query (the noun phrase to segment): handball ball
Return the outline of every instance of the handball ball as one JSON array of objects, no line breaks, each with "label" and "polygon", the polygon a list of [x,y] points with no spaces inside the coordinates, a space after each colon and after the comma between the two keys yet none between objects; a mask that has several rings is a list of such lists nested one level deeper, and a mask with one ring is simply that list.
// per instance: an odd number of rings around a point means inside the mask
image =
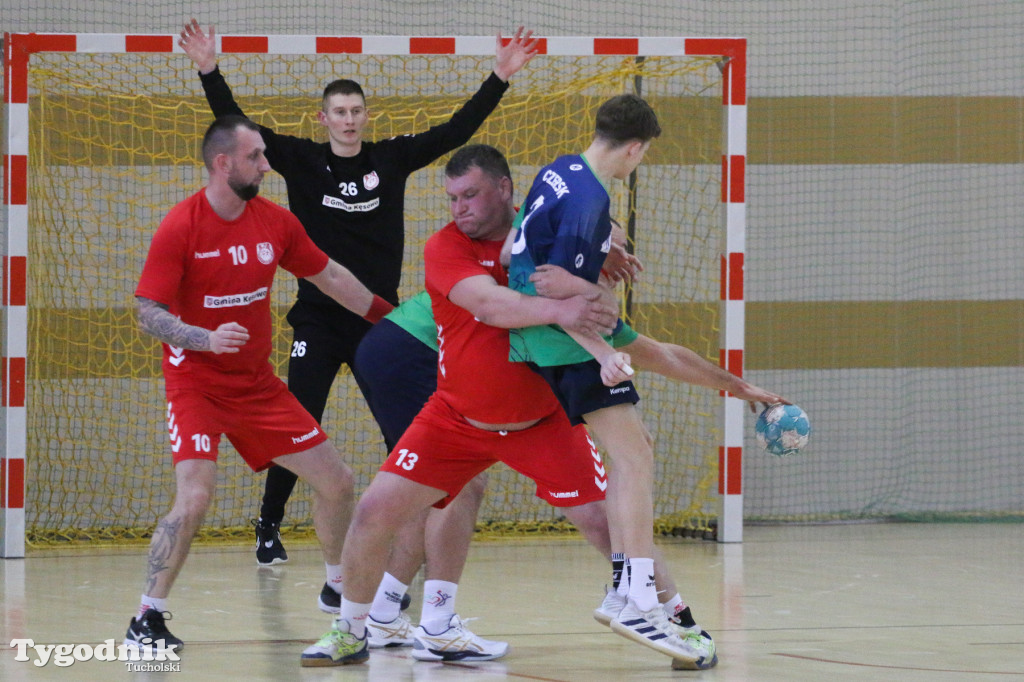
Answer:
[{"label": "handball ball", "polygon": [[758,417],[755,429],[757,442],[768,452],[778,456],[792,455],[805,446],[808,441],[811,429],[807,415],[801,408],[795,405],[774,404],[766,408]]}]

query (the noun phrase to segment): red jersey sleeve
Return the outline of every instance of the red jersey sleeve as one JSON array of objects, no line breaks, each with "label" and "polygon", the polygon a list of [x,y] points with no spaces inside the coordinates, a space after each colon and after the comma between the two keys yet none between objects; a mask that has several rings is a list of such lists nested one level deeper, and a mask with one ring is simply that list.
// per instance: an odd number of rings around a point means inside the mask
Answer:
[{"label": "red jersey sleeve", "polygon": [[280,266],[298,278],[303,278],[318,274],[327,266],[329,258],[310,238],[296,216],[286,209],[275,205],[282,215],[281,223],[287,245],[279,262]]},{"label": "red jersey sleeve", "polygon": [[179,204],[162,221],[152,239],[135,295],[149,299],[170,307],[176,302],[180,283],[183,277],[188,249],[186,211],[183,205]]}]

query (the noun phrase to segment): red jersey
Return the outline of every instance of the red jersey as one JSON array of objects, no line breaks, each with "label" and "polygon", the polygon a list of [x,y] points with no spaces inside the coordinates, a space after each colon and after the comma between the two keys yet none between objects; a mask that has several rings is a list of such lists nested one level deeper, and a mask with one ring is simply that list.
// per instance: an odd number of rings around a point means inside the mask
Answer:
[{"label": "red jersey", "polygon": [[284,208],[260,197],[248,201],[241,216],[229,222],[217,215],[202,190],[172,208],[155,232],[135,295],[167,305],[170,312],[188,324],[214,330],[225,322],[236,322],[247,329],[251,339],[236,353],[215,354],[208,351],[192,351],[163,344],[163,369],[166,388],[247,388],[255,375],[270,371],[269,356],[272,348],[270,292],[278,264],[299,278],[314,275],[325,269],[329,258],[310,240],[297,218]]},{"label": "red jersey", "polygon": [[490,275],[500,286],[508,285],[507,273],[498,261],[503,241],[481,241],[468,238],[452,221],[428,240],[425,249],[426,289],[430,295],[438,334],[438,367],[437,394],[461,415],[482,422],[496,424],[522,422],[541,418],[561,408],[544,379],[525,364],[509,361],[509,330],[483,325],[471,313],[449,301],[448,294],[459,281],[471,276]]}]

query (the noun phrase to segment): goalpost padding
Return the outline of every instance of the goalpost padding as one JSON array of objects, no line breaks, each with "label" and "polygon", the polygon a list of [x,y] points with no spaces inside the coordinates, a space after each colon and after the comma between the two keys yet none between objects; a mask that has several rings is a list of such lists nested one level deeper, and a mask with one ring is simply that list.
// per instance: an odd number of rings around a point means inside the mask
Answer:
[{"label": "goalpost padding", "polygon": [[[158,344],[136,331],[131,296],[153,230],[169,208],[204,184],[197,146],[210,116],[191,62],[179,51],[175,36],[107,34],[6,34],[4,46],[4,92],[7,120],[3,183],[7,230],[4,260],[2,386],[5,442],[0,465],[0,556],[23,556],[26,545],[81,540],[125,541],[146,535],[171,502],[173,477],[167,452]],[[636,226],[634,248],[648,268],[628,296],[630,317],[637,329],[658,339],[682,343],[742,375],[746,125],[746,43],[741,38],[612,38],[548,37],[541,40],[541,54],[517,76],[500,106],[474,138],[506,152],[520,193],[540,166],[589,143],[593,109],[609,95],[635,90],[653,102],[665,129],[630,185],[612,188],[614,217]],[[493,63],[494,37],[299,36],[226,36],[220,36],[221,67],[247,115],[281,132],[315,138],[321,134],[314,117],[323,83],[342,75],[361,81],[368,94],[373,140],[423,129],[444,120],[473,93]],[[742,539],[743,403],[733,397],[640,375],[643,415],[656,439],[656,521],[659,532],[713,534],[722,542]],[[385,455],[382,441],[351,380],[339,375],[323,425],[365,485]],[[422,287],[421,247],[425,238],[448,220],[441,185],[442,161],[411,176],[406,196],[407,247],[402,296]],[[221,482],[203,534],[214,537],[250,533],[246,521],[256,515],[264,477],[253,475],[225,444],[221,459]],[[528,481],[498,466],[479,519],[487,528],[529,532],[558,525],[557,512],[535,500]],[[284,272],[273,292],[279,334],[273,359],[282,376],[290,335],[281,317],[294,298],[294,283]],[[309,527],[309,494],[299,487],[288,507],[286,521]],[[286,204],[281,179],[272,173],[265,179],[265,195]]]}]

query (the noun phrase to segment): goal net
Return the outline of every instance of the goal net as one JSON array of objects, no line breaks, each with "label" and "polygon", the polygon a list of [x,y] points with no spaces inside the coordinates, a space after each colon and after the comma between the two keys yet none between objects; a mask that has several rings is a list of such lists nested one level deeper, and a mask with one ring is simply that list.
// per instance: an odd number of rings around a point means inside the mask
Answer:
[{"label": "goal net", "polygon": [[[25,538],[30,546],[83,540],[120,542],[147,536],[172,502],[174,483],[167,442],[159,343],[138,331],[133,313],[133,291],[154,230],[169,208],[205,184],[198,144],[211,117],[191,60],[168,49],[132,51],[130,35],[127,50],[39,51],[29,57],[27,75],[27,328],[25,392]],[[590,142],[594,109],[607,97],[625,91],[640,92],[657,110],[664,129],[632,182],[613,188],[613,216],[631,226],[635,251],[647,266],[641,281],[623,296],[628,316],[641,333],[690,347],[715,362],[719,362],[722,255],[724,247],[722,57],[662,56],[655,54],[557,54],[549,47],[525,68],[474,139],[501,148],[512,165],[517,196],[524,194],[538,168],[561,154],[579,152]],[[363,84],[372,116],[367,138],[377,139],[418,131],[443,121],[475,91],[493,65],[493,38],[477,39],[478,54],[389,54],[275,53],[243,47],[260,41],[236,37],[237,51],[224,50],[218,64],[247,116],[282,133],[325,140],[315,115],[324,83],[345,76]],[[644,375],[639,380],[643,416],[656,441],[656,518],[661,533],[703,533],[713,526],[717,512],[719,451],[723,441],[720,393]],[[381,436],[350,376],[340,374],[325,414],[324,429],[357,473],[357,492],[367,484],[386,455]],[[410,177],[406,205],[407,249],[401,291],[403,299],[423,287],[422,246],[427,237],[449,220],[442,179],[443,159]],[[563,527],[557,511],[536,500],[530,482],[502,466],[495,467],[479,521],[482,528],[519,534]],[[264,477],[252,473],[224,440],[217,493],[200,537],[250,536],[249,520],[257,515]],[[283,378],[291,334],[283,318],[295,295],[295,281],[281,271],[272,293],[278,334],[272,361]],[[300,482],[286,510],[285,533],[301,534],[311,528],[310,491]],[[283,181],[273,172],[264,181],[263,195],[287,206]],[[594,39],[564,39],[592,47]]]}]

